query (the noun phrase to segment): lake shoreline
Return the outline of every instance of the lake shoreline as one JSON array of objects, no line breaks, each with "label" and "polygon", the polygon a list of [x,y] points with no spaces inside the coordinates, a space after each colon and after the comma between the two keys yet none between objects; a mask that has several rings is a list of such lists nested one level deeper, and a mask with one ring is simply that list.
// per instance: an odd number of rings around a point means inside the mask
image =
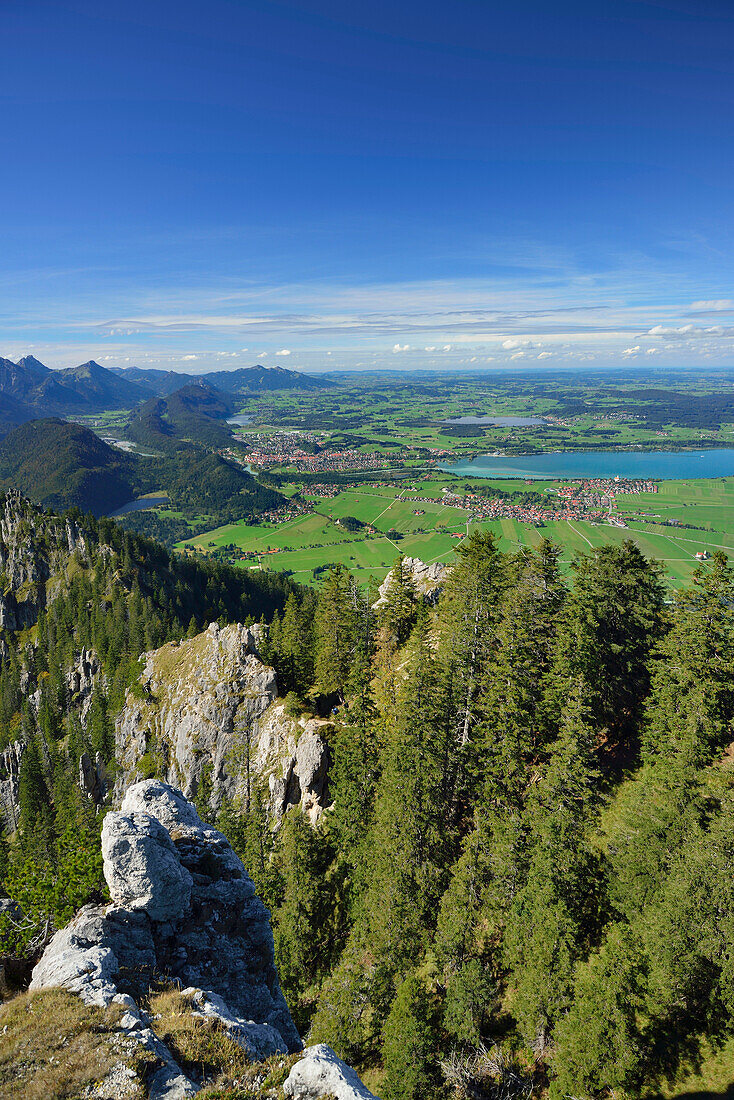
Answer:
[{"label": "lake shoreline", "polygon": [[498,456],[489,454],[479,455],[470,460],[440,464],[439,469],[454,475],[496,479],[556,480],[582,480],[590,478],[607,478],[663,480],[703,479],[734,476],[734,447],[645,451],[637,448],[625,451],[615,450],[557,451]]}]

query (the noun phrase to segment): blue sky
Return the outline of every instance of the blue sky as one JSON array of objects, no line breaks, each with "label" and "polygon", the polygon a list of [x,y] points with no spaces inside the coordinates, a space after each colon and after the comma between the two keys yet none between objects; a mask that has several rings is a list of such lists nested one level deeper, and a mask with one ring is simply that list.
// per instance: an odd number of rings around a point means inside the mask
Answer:
[{"label": "blue sky", "polygon": [[585,0],[444,0],[206,0],[69,0],[0,0],[4,69],[0,93],[0,130],[5,161],[0,177],[0,354],[12,357],[31,351],[53,367],[95,358],[103,363],[198,370],[263,363],[304,369],[522,367],[583,365],[733,366],[734,358],[734,6],[731,0]]}]

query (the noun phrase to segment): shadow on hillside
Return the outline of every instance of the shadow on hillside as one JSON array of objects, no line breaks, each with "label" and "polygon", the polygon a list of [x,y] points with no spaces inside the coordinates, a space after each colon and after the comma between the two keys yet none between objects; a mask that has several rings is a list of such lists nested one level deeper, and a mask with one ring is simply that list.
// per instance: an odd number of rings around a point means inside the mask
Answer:
[{"label": "shadow on hillside", "polygon": [[711,1090],[691,1091],[676,1093],[671,1097],[665,1098],[661,1093],[650,1093],[645,1095],[643,1100],[734,1100],[734,1082],[723,1091],[716,1092]]}]

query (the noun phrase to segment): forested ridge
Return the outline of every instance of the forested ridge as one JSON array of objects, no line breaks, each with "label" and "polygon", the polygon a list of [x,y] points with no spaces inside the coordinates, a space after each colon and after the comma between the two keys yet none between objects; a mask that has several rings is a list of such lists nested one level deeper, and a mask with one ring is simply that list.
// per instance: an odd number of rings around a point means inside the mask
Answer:
[{"label": "forested ridge", "polygon": [[734,820],[730,755],[734,709],[734,574],[722,554],[669,604],[660,566],[645,559],[632,542],[579,557],[569,586],[559,572],[559,550],[549,541],[511,557],[498,552],[491,536],[477,533],[464,544],[436,609],[422,605],[400,560],[386,601],[374,615],[341,570],[330,573],[313,616],[299,615],[294,596],[271,632],[272,660],[290,687],[303,696],[326,695],[340,707],[334,742],[334,811],[316,836],[292,810],[277,839],[275,861],[251,859],[258,883],[274,910],[281,973],[303,1027],[360,1066],[383,1066],[382,1094],[389,1100],[447,1095],[454,1088],[468,1096],[496,1095],[497,1074],[518,1091],[549,1089],[551,1096],[637,1095],[696,1062],[702,1039],[722,1040],[730,1033],[734,1000],[732,963]]},{"label": "forested ridge", "polygon": [[[214,619],[272,618],[266,651],[292,714],[307,709],[329,717],[331,808],[315,827],[294,807],[274,832],[256,782],[221,808],[216,821],[237,848],[272,914],[279,974],[299,1029],[312,1042],[325,1041],[363,1072],[372,1073],[385,1100],[429,1100],[440,1097],[644,1095],[695,1064],[701,1050],[730,1036],[734,1006],[734,884],[734,806],[730,747],[734,739],[734,573],[723,553],[701,567],[690,586],[670,599],[659,564],[646,560],[631,541],[580,555],[568,580],[561,573],[559,549],[547,540],[512,555],[501,553],[490,534],[476,532],[460,546],[436,606],[424,602],[400,557],[383,601],[360,589],[342,566],[330,570],[317,594],[262,575],[268,590],[233,593],[234,572],[180,561],[146,540],[97,523],[98,542],[112,545],[50,602],[30,634],[6,632],[0,689],[3,744],[24,737],[19,830],[3,846],[5,890],[32,917],[22,929],[5,924],[5,949],[24,950],[46,920],[58,924],[103,886],[97,857],[99,820],[79,793],[73,772],[79,750],[100,753],[112,771],[110,723],[141,652]],[[59,671],[81,645],[94,645],[109,673],[82,721]],[[26,676],[41,694],[38,708],[27,705]],[[138,567],[158,554],[165,567]]]},{"label": "forested ridge", "polygon": [[[79,786],[80,756],[99,761],[111,784],[115,775],[113,721],[129,687],[136,691],[140,655],[171,640],[195,634],[212,621],[252,621],[271,616],[295,586],[276,574],[256,574],[210,562],[173,557],[154,541],[120,529],[111,519],[96,519],[72,509],[61,516],[42,511],[14,493],[0,498],[0,766],[6,773],[16,745],[22,745],[17,791],[18,821],[6,821],[5,843],[0,844],[0,873],[4,893],[20,905],[23,917],[17,921],[7,908],[0,913],[0,954],[32,960],[35,946],[46,941],[49,931],[62,926],[79,906],[104,891],[99,844],[101,818]],[[82,651],[94,652],[101,668],[89,694],[83,698],[70,673]],[[19,629],[7,628],[12,615]]]}]

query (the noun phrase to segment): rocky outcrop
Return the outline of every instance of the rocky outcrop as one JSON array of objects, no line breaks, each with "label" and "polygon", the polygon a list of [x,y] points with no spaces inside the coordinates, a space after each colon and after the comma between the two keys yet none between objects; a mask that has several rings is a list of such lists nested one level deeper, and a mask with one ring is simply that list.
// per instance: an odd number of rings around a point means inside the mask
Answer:
[{"label": "rocky outcrop", "polygon": [[336,1100],[376,1100],[375,1096],[363,1084],[354,1070],[341,1060],[330,1047],[324,1044],[318,1044],[305,1050],[303,1058],[295,1064],[283,1086],[284,1094],[294,1100],[318,1100],[327,1096]]},{"label": "rocky outcrop", "polygon": [[162,1099],[193,1095],[199,1084],[184,1075],[163,1043],[157,1038],[138,1002],[160,979],[180,983],[195,1015],[215,1019],[255,1060],[302,1047],[282,993],[274,963],[273,940],[267,912],[243,866],[222,833],[203,824],[193,805],[178,791],[155,779],[131,786],[118,813],[108,813],[103,828],[104,873],[113,900],[111,906],[88,905],[53,938],[33,972],[32,991],[59,985],[79,995],[89,1005],[119,1004],[126,1009],[119,1026],[154,1054],[158,1066],[150,1085],[150,1095]]},{"label": "rocky outcrop", "polygon": [[28,628],[36,622],[39,611],[45,606],[53,588],[53,577],[68,566],[69,556],[75,552],[83,559],[87,556],[86,542],[82,533],[73,521],[46,514],[13,489],[0,496],[0,628],[13,631]]},{"label": "rocky outcrop", "polygon": [[260,630],[235,624],[220,629],[215,623],[200,635],[146,654],[139,684],[129,693],[116,725],[116,758],[120,771],[117,786],[117,798],[146,768],[157,772],[191,798],[206,790],[211,808],[216,811],[224,798],[247,797],[249,784],[258,778],[268,792],[270,814],[277,821],[290,806],[300,805],[314,822],[328,805],[329,722],[309,717],[289,717],[284,704],[278,701],[275,672],[260,659]]},{"label": "rocky outcrop", "polygon": [[85,721],[91,702],[95,683],[101,669],[99,658],[93,650],[83,648],[66,674],[66,681],[68,690],[73,702],[79,707],[82,720]]},{"label": "rocky outcrop", "polygon": [[[410,573],[417,592],[427,604],[433,605],[437,603],[448,573],[451,567],[443,563],[437,562],[427,564],[417,558],[403,557],[403,568]],[[377,609],[384,604],[391,584],[393,580],[392,570],[379,587],[379,597],[374,605]]]},{"label": "rocky outcrop", "polygon": [[173,642],[145,655],[139,686],[127,694],[126,703],[116,723],[116,759],[121,772],[118,782],[118,793],[136,776],[142,759],[191,798],[204,786],[211,785],[211,807],[216,809],[224,795],[235,795],[239,756],[257,736],[258,721],[276,697],[275,673],[258,656],[258,632],[235,623],[221,630],[215,622],[204,633],[178,643]]},{"label": "rocky outcrop", "polygon": [[83,793],[98,807],[104,802],[109,786],[109,779],[108,772],[101,754],[97,753],[93,761],[88,753],[84,752],[80,757],[79,764],[79,786]]},{"label": "rocky outcrop", "polygon": [[271,707],[261,721],[252,759],[252,771],[267,785],[269,814],[277,822],[292,806],[300,806],[313,825],[325,810],[331,805],[328,781],[330,758],[328,739],[333,727],[328,721],[305,716],[294,718],[288,716],[285,703],[279,702]]},{"label": "rocky outcrop", "polygon": [[16,830],[19,820],[19,807],[18,798],[21,761],[25,747],[24,741],[17,740],[8,745],[0,754],[0,813],[6,831],[11,833]]}]

